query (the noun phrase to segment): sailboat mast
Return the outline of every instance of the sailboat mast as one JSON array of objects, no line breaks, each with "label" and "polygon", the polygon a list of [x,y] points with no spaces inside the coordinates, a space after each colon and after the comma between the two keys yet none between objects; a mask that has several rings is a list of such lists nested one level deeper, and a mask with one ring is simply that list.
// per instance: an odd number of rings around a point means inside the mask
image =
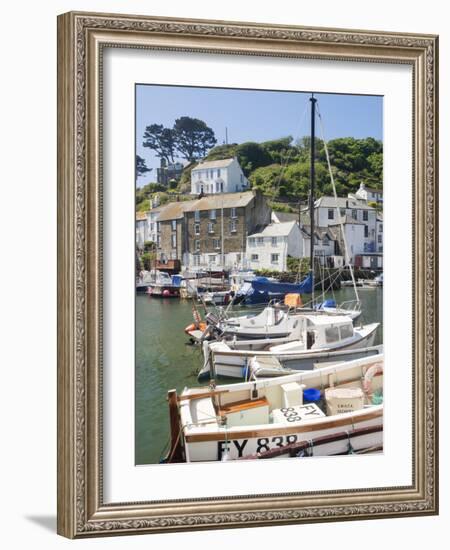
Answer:
[{"label": "sailboat mast", "polygon": [[315,121],[316,99],[313,93],[310,99],[311,105],[311,133],[310,156],[310,266],[311,274],[313,279],[312,284],[312,305],[314,305],[314,227],[314,214],[315,192]]}]

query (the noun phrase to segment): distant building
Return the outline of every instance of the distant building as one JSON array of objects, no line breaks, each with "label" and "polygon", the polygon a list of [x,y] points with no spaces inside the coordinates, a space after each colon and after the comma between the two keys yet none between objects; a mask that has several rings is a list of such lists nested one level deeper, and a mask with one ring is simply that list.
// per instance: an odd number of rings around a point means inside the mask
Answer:
[{"label": "distant building", "polygon": [[138,250],[142,252],[144,248],[144,244],[148,239],[148,233],[147,212],[136,212],[135,224],[136,228],[136,245]]},{"label": "distant building", "polygon": [[159,168],[157,168],[157,182],[162,185],[168,188],[170,180],[175,180],[178,182],[181,177],[184,168],[182,163],[167,163],[166,159],[161,159]]},{"label": "distant building", "polygon": [[383,269],[383,253],[366,253],[364,254],[356,255],[354,263],[355,267],[365,269],[375,270],[379,270]]},{"label": "distant building", "polygon": [[158,222],[159,216],[164,206],[158,206],[146,212],[147,217],[148,233],[148,241],[152,241],[158,245],[159,243],[159,239]]},{"label": "distant building", "polygon": [[[320,265],[330,267],[340,267],[342,263],[338,243],[337,245],[336,236],[330,227],[314,227],[314,253],[315,261],[320,263]],[[310,257],[311,229],[310,225],[306,225],[302,224],[301,229],[302,241],[302,250],[301,257]]]},{"label": "distant building", "polygon": [[272,223],[259,232],[250,234],[247,238],[246,267],[252,269],[258,269],[265,268],[277,271],[287,271],[287,257],[301,258],[302,254],[302,235],[299,227],[295,220],[281,223]]},{"label": "distant building", "polygon": [[[370,253],[376,252],[377,246],[376,240],[377,236],[377,211],[372,207],[368,205],[365,201],[352,198],[338,198],[323,196],[316,201],[315,206],[315,224],[320,227],[334,226],[338,224],[338,218],[344,218],[346,223],[350,226],[352,221],[355,225],[362,225],[358,230],[354,229],[353,233],[356,231],[358,235],[358,242],[352,240],[354,248],[358,245],[358,251]],[[353,256],[353,252],[349,255]]]},{"label": "distant building", "polygon": [[371,202],[382,203],[383,201],[383,190],[373,188],[366,186],[362,181],[359,188],[355,194],[355,198],[363,200],[367,202]]},{"label": "distant building", "polygon": [[[350,216],[346,215],[336,220],[329,226],[336,241],[336,254],[344,257],[344,265],[347,265],[348,262],[352,265],[355,265],[355,257],[365,252],[366,242],[365,236],[367,225],[360,221]],[[343,228],[344,234],[342,233],[341,224]],[[347,263],[347,253],[348,255],[348,261]]]},{"label": "distant building", "polygon": [[163,208],[158,217],[160,243],[158,251],[158,258],[163,260],[180,259],[185,267],[204,269],[227,269],[244,266],[247,238],[248,234],[258,231],[270,223],[271,210],[262,194],[258,192],[244,192],[213,195],[194,200],[170,203]]},{"label": "distant building", "polygon": [[275,223],[281,223],[293,221],[299,222],[299,214],[297,213],[288,213],[284,212],[272,211],[271,220]]},{"label": "distant building", "polygon": [[379,212],[378,214],[377,212],[376,225],[376,250],[379,254],[383,252],[383,238],[384,233],[383,224],[383,214]]},{"label": "distant building", "polygon": [[201,162],[191,171],[191,194],[196,195],[204,194],[231,193],[246,191],[249,187],[249,183],[242,170],[236,158]]}]

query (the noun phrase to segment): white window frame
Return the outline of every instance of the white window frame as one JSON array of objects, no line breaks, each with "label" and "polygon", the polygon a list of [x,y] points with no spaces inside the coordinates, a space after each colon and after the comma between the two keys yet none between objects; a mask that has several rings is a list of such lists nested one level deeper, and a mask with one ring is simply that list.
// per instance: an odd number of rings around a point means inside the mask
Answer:
[{"label": "white window frame", "polygon": [[234,219],[238,217],[237,215],[237,211],[236,207],[232,207],[230,216],[233,220]]},{"label": "white window frame", "polygon": [[208,222],[208,232],[209,234],[213,234],[214,233],[215,225],[214,223],[210,222]]},{"label": "white window frame", "polygon": [[177,227],[177,224],[176,220],[171,220],[171,229],[173,232],[176,231]]},{"label": "white window frame", "polygon": [[252,254],[251,257],[251,261],[254,262],[259,262],[259,255],[257,254]]},{"label": "white window frame", "polygon": [[[279,253],[272,253],[271,256],[271,264],[277,264],[278,266],[279,260]],[[276,258],[276,259],[274,258],[275,256]]]},{"label": "white window frame", "polygon": [[236,218],[232,218],[230,221],[230,233],[236,233],[237,231],[237,222]]},{"label": "white window frame", "polygon": [[200,240],[198,239],[197,238],[194,242],[194,248],[195,252],[199,252],[200,250]]},{"label": "white window frame", "polygon": [[200,220],[200,211],[198,210],[197,209],[194,213],[194,220],[195,222],[199,222]]},{"label": "white window frame", "polygon": [[216,209],[211,209],[209,213],[209,219],[212,220],[216,220]]},{"label": "white window frame", "polygon": [[271,239],[271,246],[274,247],[278,247],[278,237],[276,236],[272,236]]},{"label": "white window frame", "polygon": [[172,248],[176,248],[177,246],[177,235],[175,234],[171,234],[171,244]]}]

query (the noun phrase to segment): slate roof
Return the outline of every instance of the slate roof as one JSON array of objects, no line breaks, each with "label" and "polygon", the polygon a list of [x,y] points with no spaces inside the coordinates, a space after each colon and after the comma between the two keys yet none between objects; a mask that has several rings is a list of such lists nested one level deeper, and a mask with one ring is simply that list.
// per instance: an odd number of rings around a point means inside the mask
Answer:
[{"label": "slate roof", "polygon": [[208,169],[220,168],[229,166],[234,160],[234,158],[230,158],[228,159],[216,160],[210,161],[200,162],[196,167],[192,169],[192,173],[194,171]]},{"label": "slate roof", "polygon": [[366,204],[359,201],[359,200],[347,197],[338,197],[337,200],[333,197],[329,196],[323,196],[318,199],[315,204],[315,207],[336,208],[349,208],[369,210],[374,210],[374,208]]},{"label": "slate roof", "polygon": [[277,223],[273,223],[268,225],[261,231],[257,233],[250,234],[249,237],[267,237],[284,236],[288,236],[292,230],[296,225],[296,221],[289,221],[291,222]]}]

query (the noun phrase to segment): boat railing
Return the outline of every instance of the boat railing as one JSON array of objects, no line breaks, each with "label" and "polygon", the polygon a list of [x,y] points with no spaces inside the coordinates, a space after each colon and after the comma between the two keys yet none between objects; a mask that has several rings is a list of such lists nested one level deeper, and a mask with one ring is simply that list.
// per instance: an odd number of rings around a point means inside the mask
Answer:
[{"label": "boat railing", "polygon": [[344,309],[350,311],[359,311],[361,308],[361,303],[360,301],[355,299],[356,300],[351,300],[345,301],[339,304],[339,309]]}]

